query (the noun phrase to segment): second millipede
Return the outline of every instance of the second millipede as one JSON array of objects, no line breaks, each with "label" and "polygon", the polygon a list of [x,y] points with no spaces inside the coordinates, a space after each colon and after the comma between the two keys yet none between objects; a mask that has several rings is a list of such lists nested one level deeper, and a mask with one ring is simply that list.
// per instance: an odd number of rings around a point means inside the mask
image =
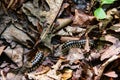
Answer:
[{"label": "second millipede", "polygon": [[[60,56],[60,55],[68,53],[68,51],[72,48],[82,48],[83,46],[84,44],[85,46],[86,40],[84,39],[82,40],[75,40],[66,42],[61,45],[59,45],[61,46],[57,48],[54,55],[54,56],[58,57],[56,56]],[[89,40],[89,42],[90,46],[94,45],[94,40]],[[59,48],[61,47],[61,52],[59,52]],[[62,53],[63,54],[61,54],[61,53]]]}]

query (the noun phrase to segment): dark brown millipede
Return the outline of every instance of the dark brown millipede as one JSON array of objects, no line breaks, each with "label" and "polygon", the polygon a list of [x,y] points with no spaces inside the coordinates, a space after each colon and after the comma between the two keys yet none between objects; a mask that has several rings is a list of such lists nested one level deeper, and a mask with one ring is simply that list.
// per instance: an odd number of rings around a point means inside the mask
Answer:
[{"label": "dark brown millipede", "polygon": [[[64,43],[59,47],[57,48],[54,54],[54,56],[58,56],[63,55],[60,53],[66,54],[69,50],[71,48],[82,48],[83,46],[84,44],[85,46],[86,40],[84,39],[82,40],[77,40],[69,41]],[[89,44],[92,45],[94,45],[94,40],[89,40]],[[58,51],[61,46],[61,53]]]},{"label": "dark brown millipede", "polygon": [[30,72],[38,68],[40,65],[44,57],[44,54],[42,52],[38,52],[32,62],[31,61],[32,66],[28,68],[27,67],[27,72]]}]

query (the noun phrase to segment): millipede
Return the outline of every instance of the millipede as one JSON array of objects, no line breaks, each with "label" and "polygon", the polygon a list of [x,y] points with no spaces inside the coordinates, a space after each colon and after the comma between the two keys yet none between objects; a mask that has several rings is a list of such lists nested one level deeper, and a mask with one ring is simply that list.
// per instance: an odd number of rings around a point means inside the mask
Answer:
[{"label": "millipede", "polygon": [[44,54],[42,52],[38,52],[35,57],[31,62],[32,66],[31,64],[31,67],[27,68],[27,72],[31,72],[38,68],[40,65],[44,57]]},{"label": "millipede", "polygon": [[[64,43],[59,47],[57,48],[54,55],[57,56],[62,54],[60,52],[58,53],[59,48],[61,47],[61,51],[64,55],[65,54],[69,51],[70,48],[82,48],[83,46],[84,44],[85,46],[86,40],[84,39],[82,40],[77,40],[69,41]],[[94,45],[94,40],[89,40],[89,44],[92,45]],[[58,50],[57,51],[57,49],[58,49]]]}]

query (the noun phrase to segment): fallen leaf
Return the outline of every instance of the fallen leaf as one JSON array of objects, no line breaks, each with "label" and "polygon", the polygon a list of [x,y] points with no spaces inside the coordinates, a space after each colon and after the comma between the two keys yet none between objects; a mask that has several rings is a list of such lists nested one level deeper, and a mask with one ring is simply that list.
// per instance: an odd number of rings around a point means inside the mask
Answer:
[{"label": "fallen leaf", "polygon": [[82,25],[83,25],[86,24],[84,25],[90,24],[88,22],[93,20],[95,17],[94,16],[90,16],[81,11],[78,11],[76,8],[75,12],[75,16],[73,22],[73,24],[79,25],[83,27]]},{"label": "fallen leaf", "polygon": [[118,24],[114,24],[114,25],[110,27],[110,29],[115,31],[116,32],[120,32],[120,23],[116,23]]},{"label": "fallen leaf", "polygon": [[64,60],[65,59],[59,59],[56,64],[51,67],[54,68],[56,70],[58,70]]},{"label": "fallen leaf", "polygon": [[39,68],[36,70],[38,72],[34,74],[38,75],[43,74],[49,71],[50,69],[50,67],[46,66],[47,67],[43,66],[42,65],[42,69],[40,66],[41,70],[41,72]]},{"label": "fallen leaf", "polygon": [[53,69],[54,70],[50,70],[46,75],[51,78],[57,80],[61,80],[61,74],[57,74],[57,71]]},{"label": "fallen leaf", "polygon": [[81,76],[83,70],[80,66],[80,68],[75,71],[77,72],[73,72],[73,77],[71,78],[74,78],[78,80]]},{"label": "fallen leaf", "polygon": [[5,38],[6,40],[11,41],[9,40],[13,41],[12,40],[20,43],[26,46],[27,47],[31,47],[29,46],[27,41],[28,41],[32,42],[31,38],[24,32],[20,29],[22,26],[23,25],[14,26],[16,25],[11,24],[2,34],[1,36]]},{"label": "fallen leaf", "polygon": [[62,76],[62,79],[60,80],[67,80],[72,77],[72,72],[74,71],[70,69],[66,69],[68,70],[65,70]]},{"label": "fallen leaf", "polygon": [[16,48],[12,49],[9,47],[8,47],[3,51],[16,63],[19,67],[22,66],[23,62],[22,61],[23,58],[22,57],[24,49],[20,47],[22,46],[18,45],[17,44]]},{"label": "fallen leaf", "polygon": [[1,55],[5,47],[6,46],[1,46],[0,49],[0,55]]},{"label": "fallen leaf", "polygon": [[95,78],[95,80],[99,80],[101,77],[103,73],[103,72],[107,65],[116,60],[119,58],[120,58],[120,55],[114,55],[111,57],[99,67],[98,72],[98,74]]},{"label": "fallen leaf", "polygon": [[116,78],[118,77],[118,76],[115,71],[111,71],[104,74],[105,75],[109,77]]},{"label": "fallen leaf", "polygon": [[102,61],[106,59],[111,57],[120,53],[120,41],[118,41],[110,47],[102,54],[101,55],[101,59],[100,57],[101,61]]},{"label": "fallen leaf", "polygon": [[119,39],[115,37],[110,35],[106,35],[105,38],[105,40],[110,42],[115,43],[118,41],[119,41]]},{"label": "fallen leaf", "polygon": [[[41,25],[41,21],[43,23],[44,22],[45,24],[46,20],[48,25],[49,23],[49,26],[52,24],[58,14],[59,11],[63,2],[63,0],[45,0],[45,1],[49,7],[50,9],[51,10],[46,11],[39,8],[36,8],[31,2],[27,2],[23,4],[22,9],[23,11],[27,16],[30,21],[35,23],[36,27],[38,22],[39,21]],[[43,17],[44,16],[45,18],[45,20],[40,17]],[[31,17],[31,15],[35,16],[36,17]],[[35,22],[33,21],[36,20]],[[32,19],[34,20],[31,20]]]},{"label": "fallen leaf", "polygon": [[71,48],[67,57],[67,61],[68,59],[70,61],[70,65],[71,64],[77,60],[81,60],[84,59],[84,55],[80,49],[78,48]]}]

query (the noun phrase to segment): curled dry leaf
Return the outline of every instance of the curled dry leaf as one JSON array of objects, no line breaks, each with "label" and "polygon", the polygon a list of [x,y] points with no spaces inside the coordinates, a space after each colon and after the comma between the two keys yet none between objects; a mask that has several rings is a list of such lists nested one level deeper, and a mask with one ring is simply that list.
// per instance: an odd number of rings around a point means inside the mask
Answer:
[{"label": "curled dry leaf", "polygon": [[111,71],[104,74],[105,75],[109,77],[117,78],[118,76],[115,71]]},{"label": "curled dry leaf", "polygon": [[76,8],[75,13],[75,18],[74,16],[73,24],[79,25],[83,27],[84,23],[85,25],[90,24],[88,22],[93,20],[95,17],[94,16],[90,16],[81,11],[78,11]]},{"label": "curled dry leaf", "polygon": [[111,9],[107,11],[107,16],[109,16],[114,15],[114,16],[117,20],[119,17],[119,11],[115,8]]},{"label": "curled dry leaf", "polygon": [[61,29],[65,27],[72,22],[72,19],[70,18],[65,18],[63,19],[57,19],[57,21],[59,25],[60,26],[55,27],[55,29],[53,30],[53,34],[54,33]]}]

